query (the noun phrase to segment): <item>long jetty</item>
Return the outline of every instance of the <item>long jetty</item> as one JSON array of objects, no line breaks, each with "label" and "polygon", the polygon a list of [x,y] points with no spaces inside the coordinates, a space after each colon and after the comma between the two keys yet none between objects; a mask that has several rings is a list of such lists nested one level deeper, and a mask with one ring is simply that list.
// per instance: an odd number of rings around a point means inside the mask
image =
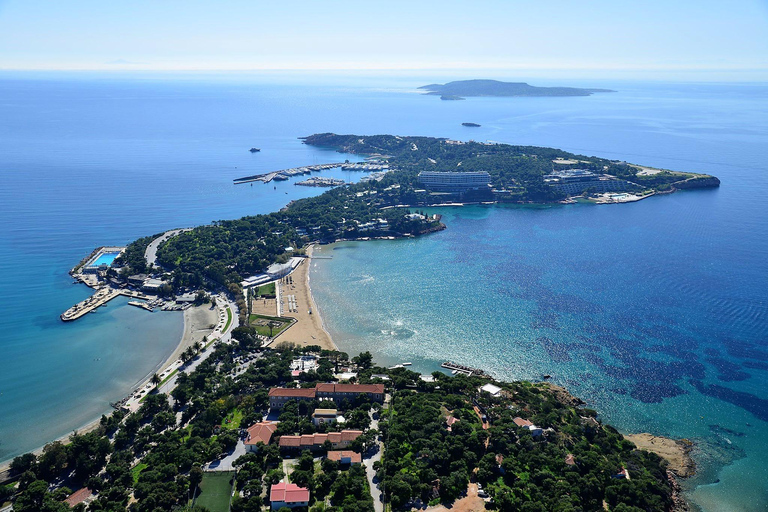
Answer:
[{"label": "long jetty", "polygon": [[82,301],[65,311],[60,317],[62,321],[72,321],[77,319],[105,304],[116,297],[122,295],[134,298],[146,300],[152,298],[137,291],[123,289],[105,288],[100,288],[92,296]]},{"label": "long jetty", "polygon": [[357,162],[353,163],[333,163],[317,164],[281,170],[238,178],[233,180],[234,184],[241,184],[258,181],[268,183],[274,180],[280,181],[289,179],[290,177],[303,175],[339,167],[343,170],[352,171],[377,171],[384,170],[389,168],[388,164],[384,164],[365,162]]}]

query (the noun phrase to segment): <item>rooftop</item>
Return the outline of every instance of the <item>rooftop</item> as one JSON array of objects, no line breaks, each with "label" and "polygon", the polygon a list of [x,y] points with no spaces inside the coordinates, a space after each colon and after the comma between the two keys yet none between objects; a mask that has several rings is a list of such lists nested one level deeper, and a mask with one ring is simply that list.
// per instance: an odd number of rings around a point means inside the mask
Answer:
[{"label": "rooftop", "polygon": [[333,460],[339,462],[343,459],[350,459],[350,463],[354,464],[357,463],[361,463],[362,459],[361,454],[350,450],[345,450],[343,451],[328,451],[327,456],[328,460]]},{"label": "rooftop", "polygon": [[266,445],[270,443],[273,434],[277,428],[277,424],[269,422],[260,422],[253,425],[247,429],[247,436],[244,442],[245,445],[255,445],[261,442]]},{"label": "rooftop", "polygon": [[310,497],[310,493],[309,489],[301,487],[295,484],[281,482],[271,486],[270,493],[270,501],[273,502],[296,503],[308,502]]}]

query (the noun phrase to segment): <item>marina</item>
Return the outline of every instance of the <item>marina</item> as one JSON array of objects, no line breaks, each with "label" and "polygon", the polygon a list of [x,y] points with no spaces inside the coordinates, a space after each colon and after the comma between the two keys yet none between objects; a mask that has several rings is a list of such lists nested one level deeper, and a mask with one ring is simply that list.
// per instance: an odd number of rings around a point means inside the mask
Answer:
[{"label": "marina", "polygon": [[60,315],[61,320],[66,322],[75,320],[83,316],[88,313],[94,312],[98,308],[106,304],[113,299],[121,295],[134,298],[148,300],[150,297],[140,292],[126,289],[118,289],[107,287],[99,289],[90,297],[76,304]]},{"label": "marina", "polygon": [[[283,181],[287,180],[291,177],[305,175],[315,172],[337,168],[347,171],[379,172],[389,170],[389,164],[374,162],[360,162],[358,163],[333,163],[317,164],[275,171],[238,178],[233,180],[234,184],[241,184],[259,181],[266,183],[273,181]],[[318,185],[321,186],[331,186],[329,185]]]},{"label": "marina", "polygon": [[303,186],[320,187],[332,187],[344,185],[346,182],[340,179],[324,177],[313,177],[303,181],[295,183],[295,185]]}]

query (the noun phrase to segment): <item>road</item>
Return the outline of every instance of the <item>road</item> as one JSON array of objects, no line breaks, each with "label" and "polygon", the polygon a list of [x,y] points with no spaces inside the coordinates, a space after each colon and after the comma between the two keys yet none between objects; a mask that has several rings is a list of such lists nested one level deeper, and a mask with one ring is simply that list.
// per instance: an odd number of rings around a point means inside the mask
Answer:
[{"label": "road", "polygon": [[[215,299],[219,313],[219,319],[217,324],[213,331],[207,336],[209,340],[219,339],[223,343],[231,343],[231,331],[239,325],[239,319],[236,304],[225,296],[218,294],[211,297]],[[140,399],[152,390],[154,386],[150,383],[145,383],[125,404],[131,412],[136,411],[141,405]],[[184,369],[185,373],[190,373],[214,351],[209,349],[199,354],[197,358],[188,363]],[[175,388],[178,375],[176,372],[165,382],[158,387],[157,391],[160,393],[169,393]],[[172,363],[160,373],[161,378],[182,366],[180,360],[177,360]],[[232,312],[232,320],[229,326],[226,326],[227,320],[227,308]]]},{"label": "road", "polygon": [[159,245],[165,241],[178,234],[185,231],[189,231],[193,228],[184,228],[182,229],[176,229],[167,231],[152,241],[147,247],[145,251],[145,258],[148,265],[156,265],[156,256]]},{"label": "road", "polygon": [[[363,460],[373,501],[375,512],[383,512],[384,510],[383,498],[382,493],[378,486],[374,482],[374,478],[377,472],[373,469],[373,465],[376,461],[380,461],[384,448],[383,444],[377,440],[378,445],[378,449],[374,455]],[[378,419],[374,419],[373,414],[371,414],[371,423],[370,428],[378,430]]]}]

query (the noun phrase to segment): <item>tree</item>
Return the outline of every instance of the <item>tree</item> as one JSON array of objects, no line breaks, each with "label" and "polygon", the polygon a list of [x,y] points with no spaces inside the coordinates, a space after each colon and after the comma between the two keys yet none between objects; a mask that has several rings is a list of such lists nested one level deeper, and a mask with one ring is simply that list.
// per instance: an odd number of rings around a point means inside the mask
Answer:
[{"label": "tree", "polygon": [[30,453],[25,454],[21,455],[14,458],[10,465],[10,468],[13,473],[22,473],[26,471],[31,469],[36,462],[37,458],[34,454]]},{"label": "tree", "polygon": [[352,361],[357,364],[360,368],[365,369],[369,369],[372,365],[373,357],[369,350],[361,353],[357,356],[353,357]]},{"label": "tree", "polygon": [[151,383],[156,386],[159,385],[162,379],[160,377],[157,373],[154,373],[151,379]]},{"label": "tree", "polygon": [[203,477],[203,472],[200,466],[193,466],[190,470],[189,475],[190,489],[192,490],[196,488],[202,481]]}]

